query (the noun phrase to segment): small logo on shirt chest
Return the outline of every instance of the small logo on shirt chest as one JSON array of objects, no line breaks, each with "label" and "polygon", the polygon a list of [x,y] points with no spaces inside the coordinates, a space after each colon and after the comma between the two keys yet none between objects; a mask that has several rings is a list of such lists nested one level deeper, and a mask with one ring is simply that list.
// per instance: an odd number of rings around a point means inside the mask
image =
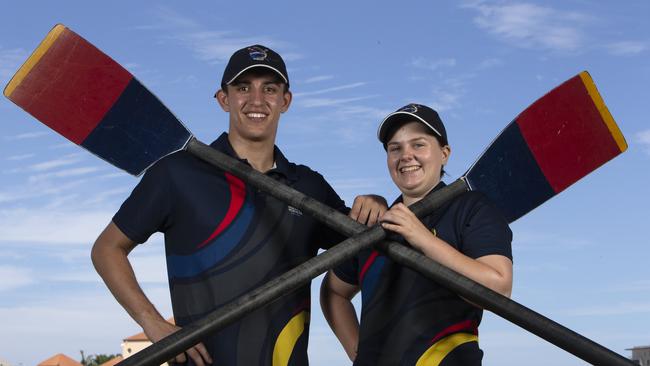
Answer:
[{"label": "small logo on shirt chest", "polygon": [[303,215],[303,213],[298,209],[294,207],[290,206],[288,206],[288,212],[293,215],[295,216],[299,216],[299,217]]}]

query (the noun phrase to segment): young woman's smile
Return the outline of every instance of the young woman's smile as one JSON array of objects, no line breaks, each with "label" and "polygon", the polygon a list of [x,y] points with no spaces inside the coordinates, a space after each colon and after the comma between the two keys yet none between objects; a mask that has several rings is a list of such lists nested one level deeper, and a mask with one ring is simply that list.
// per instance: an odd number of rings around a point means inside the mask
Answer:
[{"label": "young woman's smile", "polygon": [[450,152],[449,145],[441,146],[437,138],[426,132],[426,128],[422,123],[414,121],[405,124],[395,131],[387,143],[387,164],[392,179],[402,193],[405,204],[409,204],[420,199],[439,183],[442,168],[447,162]]}]

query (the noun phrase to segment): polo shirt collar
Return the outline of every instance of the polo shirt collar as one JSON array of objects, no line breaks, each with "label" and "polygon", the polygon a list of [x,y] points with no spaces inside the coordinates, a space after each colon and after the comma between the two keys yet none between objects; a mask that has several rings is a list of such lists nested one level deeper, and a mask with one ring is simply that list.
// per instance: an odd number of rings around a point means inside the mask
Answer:
[{"label": "polo shirt collar", "polygon": [[[442,188],[446,186],[446,184],[442,181],[440,181],[434,188],[425,195],[425,197],[432,194]],[[402,203],[403,202],[403,198],[401,194],[391,205],[390,207],[391,207],[398,203]]]},{"label": "polo shirt collar", "polygon": [[[274,160],[275,166],[266,173],[273,173],[281,175],[291,181],[295,181],[298,179],[295,165],[289,162],[277,146],[274,146]],[[246,159],[240,159],[237,155],[229,142],[227,133],[223,132],[215,141],[210,144],[210,146],[234,158],[236,158],[242,162],[250,166],[250,165]]]}]

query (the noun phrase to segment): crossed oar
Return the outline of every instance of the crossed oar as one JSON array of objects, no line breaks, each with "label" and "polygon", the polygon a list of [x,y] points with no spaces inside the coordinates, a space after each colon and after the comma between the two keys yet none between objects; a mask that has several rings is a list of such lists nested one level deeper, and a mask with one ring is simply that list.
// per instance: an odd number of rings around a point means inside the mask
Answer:
[{"label": "crossed oar", "polygon": [[[376,244],[390,258],[417,271],[469,300],[594,365],[634,365],[631,361],[532,310],[481,285],[396,242],[385,240],[386,234],[380,226],[367,228],[325,205],[196,140],[168,109],[126,70],[88,42],[62,25],[56,25],[5,88],[4,95],[42,122],[72,141],[129,173],[139,175],[156,161],[173,152],[184,149],[205,161],[237,176],[249,184],[307,213],[350,238],[213,312],[121,362],[121,366],[158,365],[254,310],[306,284],[312,279],[355,255],[360,250]],[[478,190],[489,196],[504,213],[509,222],[514,221],[625,150],[627,145],[589,75],[584,71],[556,88],[530,106],[511,122],[461,178],[410,207],[418,217],[427,215],[466,190]]]}]

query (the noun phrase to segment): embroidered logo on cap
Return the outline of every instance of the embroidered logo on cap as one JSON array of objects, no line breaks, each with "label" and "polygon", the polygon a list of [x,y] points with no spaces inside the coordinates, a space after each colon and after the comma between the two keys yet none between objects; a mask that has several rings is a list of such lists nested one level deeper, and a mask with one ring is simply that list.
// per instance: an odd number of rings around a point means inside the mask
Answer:
[{"label": "embroidered logo on cap", "polygon": [[417,113],[418,109],[418,105],[416,104],[410,104],[400,109],[399,111],[402,111],[410,113]]},{"label": "embroidered logo on cap", "polygon": [[258,61],[262,61],[266,59],[268,55],[267,52],[269,50],[260,47],[254,46],[255,47],[250,47],[248,48],[249,54],[252,60]]}]

